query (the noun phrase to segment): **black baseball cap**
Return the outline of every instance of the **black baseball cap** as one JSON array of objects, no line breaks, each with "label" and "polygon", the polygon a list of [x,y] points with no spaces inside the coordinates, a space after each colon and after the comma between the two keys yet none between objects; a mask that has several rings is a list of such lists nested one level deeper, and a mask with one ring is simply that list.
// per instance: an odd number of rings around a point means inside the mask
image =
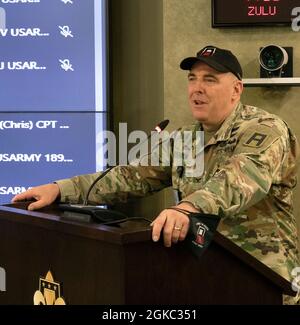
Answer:
[{"label": "black baseball cap", "polygon": [[196,57],[189,57],[184,59],[180,64],[180,68],[184,70],[191,70],[192,66],[197,62],[201,61],[220,72],[230,72],[234,74],[239,80],[242,80],[242,69],[238,60],[235,55],[233,55],[231,51],[213,46],[206,46],[197,53]]}]

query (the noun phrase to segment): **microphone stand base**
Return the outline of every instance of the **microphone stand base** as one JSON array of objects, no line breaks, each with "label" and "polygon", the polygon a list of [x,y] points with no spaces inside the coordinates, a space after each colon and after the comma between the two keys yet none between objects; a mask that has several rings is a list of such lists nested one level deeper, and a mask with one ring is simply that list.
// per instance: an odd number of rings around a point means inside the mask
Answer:
[{"label": "microphone stand base", "polygon": [[64,217],[74,220],[88,223],[93,221],[99,223],[107,223],[119,220],[123,220],[129,218],[124,214],[120,212],[100,206],[94,206],[67,204],[60,204],[59,207],[60,210],[64,211]]}]

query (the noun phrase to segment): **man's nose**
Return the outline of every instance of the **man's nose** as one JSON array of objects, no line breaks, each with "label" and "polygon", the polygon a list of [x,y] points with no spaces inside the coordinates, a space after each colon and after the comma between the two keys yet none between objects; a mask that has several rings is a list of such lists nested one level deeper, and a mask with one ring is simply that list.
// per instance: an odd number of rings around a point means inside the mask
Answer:
[{"label": "man's nose", "polygon": [[204,90],[204,84],[202,80],[200,79],[196,79],[198,80],[194,80],[192,87],[194,91],[197,91],[202,93]]}]

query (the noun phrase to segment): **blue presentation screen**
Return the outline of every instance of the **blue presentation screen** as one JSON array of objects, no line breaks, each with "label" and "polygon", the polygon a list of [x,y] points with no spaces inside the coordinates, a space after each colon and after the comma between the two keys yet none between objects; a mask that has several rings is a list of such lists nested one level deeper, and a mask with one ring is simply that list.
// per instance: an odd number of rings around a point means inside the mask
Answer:
[{"label": "blue presentation screen", "polygon": [[0,46],[1,50],[0,73],[0,204],[9,203],[13,196],[33,186],[80,174],[90,173],[103,169],[103,155],[98,135],[105,129],[107,117],[106,92],[106,0],[60,0],[10,1],[0,0]]}]

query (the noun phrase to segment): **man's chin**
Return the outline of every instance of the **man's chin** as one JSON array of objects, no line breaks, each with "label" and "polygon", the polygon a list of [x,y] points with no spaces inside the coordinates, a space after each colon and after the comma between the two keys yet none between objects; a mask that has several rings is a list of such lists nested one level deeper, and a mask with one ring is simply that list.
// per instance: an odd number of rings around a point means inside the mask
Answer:
[{"label": "man's chin", "polygon": [[194,113],[193,116],[194,119],[201,123],[203,123],[207,121],[207,116],[203,115],[205,114]]}]

